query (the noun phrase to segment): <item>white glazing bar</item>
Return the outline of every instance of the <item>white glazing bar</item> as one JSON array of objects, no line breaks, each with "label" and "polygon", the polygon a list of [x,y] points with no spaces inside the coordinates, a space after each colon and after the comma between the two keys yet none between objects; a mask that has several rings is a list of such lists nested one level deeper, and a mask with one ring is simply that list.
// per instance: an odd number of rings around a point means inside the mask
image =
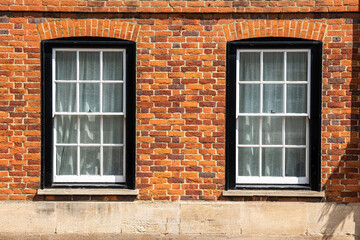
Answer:
[{"label": "white glazing bar", "polygon": [[282,176],[285,177],[285,165],[286,167],[285,162],[285,117],[282,117],[282,145],[283,143],[282,150]]},{"label": "white glazing bar", "polygon": [[[96,48],[81,48],[81,50],[79,51],[86,52],[99,52],[100,50],[106,52],[124,52],[124,49],[108,48],[104,49]],[[56,48],[57,51],[75,51],[74,48]]]},{"label": "white glazing bar", "polygon": [[308,71],[307,80],[309,84],[307,86],[307,111],[308,117],[306,120],[306,165],[305,163],[306,169],[306,175],[307,183],[309,183],[309,173],[310,169],[309,164],[309,156],[310,152],[309,147],[309,124],[309,120],[311,116],[310,111],[310,103],[311,99],[310,95],[311,87],[311,54],[310,50],[307,52],[308,56]]},{"label": "white glazing bar", "polygon": [[[262,82],[265,86],[267,84],[284,84],[284,81],[266,81]],[[288,81],[287,84],[308,84],[308,82],[306,81]],[[239,83],[244,84],[260,84],[261,82],[261,81],[242,81]],[[69,82],[68,80],[67,82]]]},{"label": "white glazing bar", "polygon": [[284,93],[284,98],[283,96],[284,101],[283,103],[284,111],[282,112],[287,113],[286,105],[287,101],[287,73],[286,75],[287,71],[287,54],[288,53],[284,52],[284,82],[285,82],[283,91]]},{"label": "white glazing bar", "polygon": [[[123,147],[123,176],[127,175],[126,174],[126,147]],[[126,118],[124,118],[124,124],[123,129],[124,129],[123,133],[124,131],[124,135],[123,139],[124,143],[123,146],[126,146],[126,126],[125,128],[126,124]]]},{"label": "white glazing bar", "polygon": [[[124,83],[124,81],[118,80],[110,80],[112,81],[108,80],[107,81],[105,80],[102,81],[98,80],[81,80],[81,83],[102,83],[100,82],[105,83]],[[54,80],[54,82],[59,83],[75,83],[78,81],[74,80]]]},{"label": "white glazing bar", "polygon": [[76,97],[77,105],[76,103],[77,121],[78,124],[77,129],[77,169],[77,176],[80,176],[80,137],[80,115],[78,114],[79,112],[80,107],[79,106],[79,74],[80,71],[79,66],[79,51],[76,51],[76,74],[77,72],[76,81],[77,79],[76,88]]},{"label": "white glazing bar", "polygon": [[126,80],[125,82],[126,78],[126,58],[125,60],[126,55],[126,51],[124,49],[123,54],[123,77],[122,75],[124,84],[123,87],[123,110],[125,118],[126,118],[126,110],[127,112],[126,105]]},{"label": "white glazing bar", "polygon": [[102,82],[103,78],[103,53],[104,52],[100,51],[100,77],[99,82],[100,86],[99,87],[100,91],[99,89],[100,97],[99,95],[100,99],[100,112],[102,112],[102,105],[103,107],[102,103],[103,99],[102,98],[103,92],[102,94],[103,86]]},{"label": "white glazing bar", "polygon": [[[235,142],[236,140],[236,145],[238,145],[239,131],[238,127],[239,109],[239,90],[240,84],[239,86],[240,66],[239,62],[240,60],[240,52],[241,51],[237,50],[236,61],[236,99],[235,97],[236,104],[235,102],[236,110],[236,131],[235,138],[236,136]],[[236,177],[239,176],[238,170],[239,166],[239,158],[238,154],[239,150],[238,147],[236,147],[235,152],[235,159],[237,159],[235,166]]]},{"label": "white glazing bar", "polygon": [[[284,55],[284,73],[283,71],[284,77],[284,84],[283,91],[284,95],[283,99],[284,99],[283,105],[284,109],[283,112],[286,113],[287,113],[286,102],[287,104],[287,53],[285,50]],[[286,138],[285,129],[285,116],[283,116],[282,119],[282,146],[283,144],[282,151],[282,176],[285,177],[285,155],[285,136]]]},{"label": "white glazing bar", "polygon": [[[261,145],[262,148],[284,148],[282,147],[287,148],[304,148],[308,146],[304,145]],[[260,147],[260,145],[258,144],[239,144],[236,146],[241,147]]]},{"label": "white glazing bar", "polygon": [[260,111],[259,111],[261,115],[263,112],[263,52],[261,52],[260,55]]},{"label": "white glazing bar", "polygon": [[[56,66],[55,68],[56,62],[55,60],[56,52],[53,48],[52,53],[52,97],[53,95],[52,102],[52,117],[54,121],[53,128],[53,142],[56,143],[57,136],[56,133],[56,124],[55,109],[56,103],[55,105],[56,99],[56,85],[54,80],[56,79]],[[53,166],[54,166],[52,170],[53,174],[53,181],[55,181],[56,175],[57,162],[56,161],[57,151],[55,144],[52,146],[53,150],[53,154],[52,158],[53,162]]]},{"label": "white glazing bar", "polygon": [[70,175],[62,175],[56,177],[56,181],[60,182],[75,183],[73,182],[80,183],[97,183],[116,182],[124,182],[125,180],[124,176],[118,175],[105,176],[93,175],[84,175],[80,176]]},{"label": "white glazing bar", "polygon": [[[101,145],[99,144],[92,143],[88,144],[84,144],[70,143],[59,143],[55,145],[58,146],[71,146],[75,147],[73,146],[88,147],[100,147]],[[103,145],[102,146],[111,147],[116,147],[120,146],[121,147],[125,145],[123,144],[101,144]]]},{"label": "white glazing bar", "polygon": [[236,119],[238,119],[239,113],[239,96],[240,78],[239,80],[240,72],[240,52],[238,49],[236,58]]},{"label": "white glazing bar", "polygon": [[[305,113],[289,113],[285,114],[281,113],[265,113],[261,114],[257,113],[239,113],[239,116],[273,116],[271,117],[276,116],[289,116],[287,117],[296,116],[303,116],[307,117],[309,115]],[[63,114],[62,112],[61,114]]]},{"label": "white glazing bar", "polygon": [[[123,53],[123,76],[122,80],[124,81],[123,88],[123,109],[124,115],[123,124],[123,140],[124,146],[126,146],[126,121],[126,114],[127,110],[126,105],[126,90],[127,86],[126,77],[126,63],[126,50],[124,50]],[[126,174],[126,148],[127,147],[123,147],[123,175],[125,178]]]},{"label": "white glazing bar", "polygon": [[309,182],[309,153],[310,155],[309,150],[310,152],[309,147],[309,119],[307,119],[306,122],[306,161],[305,165],[306,169],[306,174],[307,182]]},{"label": "white glazing bar", "polygon": [[52,117],[54,117],[54,114],[56,110],[55,108],[56,106],[56,86],[55,82],[56,78],[56,60],[55,62],[56,56],[56,52],[53,48],[52,53],[52,85],[52,97],[53,95],[52,104]]},{"label": "white glazing bar", "polygon": [[61,114],[62,115],[68,115],[85,116],[123,116],[124,114],[125,113],[113,112],[114,113],[108,112],[104,113],[96,112],[90,112],[92,113],[84,112],[77,113],[75,112],[55,112],[55,115]]},{"label": "white glazing bar", "polygon": [[260,107],[259,126],[259,150],[258,148],[259,154],[259,176],[262,176],[262,125],[263,101],[263,61],[263,52],[260,52]]},{"label": "white glazing bar", "polygon": [[309,120],[311,116],[310,111],[310,104],[311,98],[310,100],[311,83],[311,55],[309,50],[308,53],[308,67],[307,72],[308,70],[307,79],[308,84],[307,87],[307,113],[309,117]]},{"label": "white glazing bar", "polygon": [[[262,50],[258,49],[243,49],[238,51],[245,52],[284,52],[284,49],[260,49]],[[293,49],[289,50],[285,50],[288,52],[306,52],[309,50],[303,49]]]},{"label": "white glazing bar", "polygon": [[[103,82],[102,84],[103,78],[103,51],[100,51],[100,81],[99,85],[100,85],[99,89],[100,93],[100,111],[102,114],[103,110]],[[102,146],[103,142],[103,117],[101,114],[100,119],[100,176],[103,176],[103,144]]]},{"label": "white glazing bar", "polygon": [[56,159],[57,155],[57,150],[56,146],[57,138],[56,126],[57,122],[56,123],[57,118],[55,117],[54,117],[53,134],[54,132],[53,136],[54,134],[53,138],[53,142],[56,143],[52,146],[53,150],[53,166],[54,166],[52,170],[53,174],[53,182],[55,179],[56,175],[57,163]]},{"label": "white glazing bar", "polygon": [[263,176],[259,177],[253,176],[248,176],[244,177],[238,176],[237,178],[237,182],[251,184],[307,184],[308,182],[309,181],[305,178],[307,177],[281,177]]}]

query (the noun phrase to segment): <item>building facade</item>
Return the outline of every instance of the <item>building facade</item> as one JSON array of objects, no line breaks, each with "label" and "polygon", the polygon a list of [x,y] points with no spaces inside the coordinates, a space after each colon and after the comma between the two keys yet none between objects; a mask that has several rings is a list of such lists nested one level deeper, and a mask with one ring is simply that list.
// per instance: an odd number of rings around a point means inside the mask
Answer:
[{"label": "building facade", "polygon": [[[1,86],[0,177],[0,215],[4,215],[0,237],[28,234],[33,238],[93,234],[111,234],[120,237],[167,237],[225,237],[264,239],[294,238],[305,239],[355,239],[360,236],[357,223],[360,181],[359,144],[360,25],[359,0],[303,1],[220,1],[16,0],[2,0],[0,4],[0,82]],[[32,219],[20,226],[17,219]]]}]

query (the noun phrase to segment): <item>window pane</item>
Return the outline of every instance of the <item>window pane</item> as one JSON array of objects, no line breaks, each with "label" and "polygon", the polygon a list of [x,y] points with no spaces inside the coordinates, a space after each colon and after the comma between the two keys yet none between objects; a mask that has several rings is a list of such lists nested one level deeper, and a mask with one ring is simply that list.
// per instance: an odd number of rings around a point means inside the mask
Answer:
[{"label": "window pane", "polygon": [[262,151],[262,176],[282,176],[282,148],[263,148]]},{"label": "window pane", "polygon": [[100,117],[98,116],[81,116],[80,119],[80,143],[100,143]]},{"label": "window pane", "polygon": [[123,84],[119,83],[109,84],[104,83],[103,86],[103,112],[122,112],[123,110]]},{"label": "window pane", "polygon": [[123,52],[103,52],[103,80],[123,80]]},{"label": "window pane", "polygon": [[79,67],[80,69],[79,74],[80,72],[79,79],[82,80],[99,80],[100,78],[100,53],[98,52],[79,52]]},{"label": "window pane", "polygon": [[305,84],[288,84],[287,87],[287,113],[307,113],[307,85]]},{"label": "window pane", "polygon": [[259,113],[260,107],[260,85],[256,84],[240,84],[239,87],[239,112],[242,113]]},{"label": "window pane", "polygon": [[106,175],[123,175],[123,148],[121,147],[104,147],[103,150],[104,157],[103,158],[104,163],[103,164],[104,171],[103,174]]},{"label": "window pane", "polygon": [[238,123],[238,134],[239,136],[238,140],[238,144],[258,144],[259,142],[259,117],[255,116],[239,116]]},{"label": "window pane", "polygon": [[266,113],[283,113],[283,85],[279,84],[264,84],[263,87],[263,112]]},{"label": "window pane", "polygon": [[241,52],[240,55],[240,81],[260,81],[260,53],[258,52]]},{"label": "window pane", "polygon": [[76,84],[74,83],[57,83],[56,86],[56,111],[59,112],[76,112]]},{"label": "window pane", "polygon": [[85,83],[81,83],[83,84],[79,84],[79,95],[80,112],[89,112],[87,113],[95,112],[99,112],[99,95],[100,97],[99,90],[99,84]]},{"label": "window pane", "polygon": [[81,147],[80,150],[80,174],[83,175],[99,175],[100,173],[100,148],[98,147]]},{"label": "window pane", "polygon": [[238,175],[241,176],[259,176],[259,148],[254,147],[256,148],[238,148]]},{"label": "window pane", "polygon": [[288,176],[305,177],[305,173],[306,165],[305,167],[306,159],[306,149],[302,148],[290,148],[285,150],[285,175]]},{"label": "window pane", "polygon": [[307,71],[308,67],[308,53],[304,52],[288,52],[287,55],[287,81],[307,81],[307,77],[308,73]]},{"label": "window pane", "polygon": [[77,143],[77,116],[65,115],[61,115],[63,116],[56,116],[56,125],[57,143]]},{"label": "window pane", "polygon": [[262,143],[268,145],[281,145],[282,143],[282,117],[268,117],[264,116],[262,120]]},{"label": "window pane", "polygon": [[123,143],[123,139],[124,135],[123,131],[124,127],[123,116],[104,116],[103,119],[103,142],[106,143],[118,144]]},{"label": "window pane", "polygon": [[56,51],[56,61],[55,59],[56,65],[56,80],[75,80],[77,79],[76,68],[76,52],[62,51]]},{"label": "window pane", "polygon": [[264,81],[284,81],[284,53],[280,52],[264,52],[263,55],[263,77]]},{"label": "window pane", "polygon": [[285,141],[286,145],[305,145],[306,143],[306,117],[286,117],[285,122]]},{"label": "window pane", "polygon": [[77,147],[56,147],[56,174],[59,175],[76,175],[77,173]]}]

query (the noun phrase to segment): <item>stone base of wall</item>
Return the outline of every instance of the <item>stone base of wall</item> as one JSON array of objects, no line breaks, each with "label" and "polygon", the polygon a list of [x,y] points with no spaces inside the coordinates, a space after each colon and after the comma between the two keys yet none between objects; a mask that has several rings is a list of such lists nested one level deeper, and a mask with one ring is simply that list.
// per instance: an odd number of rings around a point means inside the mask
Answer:
[{"label": "stone base of wall", "polygon": [[0,234],[0,239],[13,240],[100,240],[98,239],[105,240],[238,240],[236,239],[245,240],[360,240],[360,238],[352,236],[338,236],[332,237],[326,236],[284,236],[280,235],[268,236],[254,236],[248,235],[244,236],[234,235],[200,234],[176,234],[178,235],[168,234],[164,235],[158,234],[127,234],[83,234],[82,235],[76,234],[53,234],[37,235],[39,234],[32,235],[10,234]]},{"label": "stone base of wall", "polygon": [[305,203],[281,202],[179,202],[173,203],[169,202],[13,202],[0,202],[0,239],[17,239],[26,240],[39,239],[43,240],[82,239],[189,239],[244,239],[259,240],[268,239],[272,240],[279,239],[309,239],[313,240],[324,239],[348,240],[353,239],[360,239],[360,204]]}]

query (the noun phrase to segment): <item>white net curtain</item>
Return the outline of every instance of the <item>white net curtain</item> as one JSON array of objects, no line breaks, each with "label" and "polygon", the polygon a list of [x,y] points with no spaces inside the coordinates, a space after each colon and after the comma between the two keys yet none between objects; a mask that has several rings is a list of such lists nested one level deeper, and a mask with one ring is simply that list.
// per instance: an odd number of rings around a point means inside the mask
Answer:
[{"label": "white net curtain", "polygon": [[56,175],[122,175],[123,169],[122,159],[123,155],[124,131],[123,100],[123,53],[107,51],[62,51],[58,50],[55,58],[56,74],[55,82],[56,96],[55,104],[56,136]]},{"label": "white net curtain", "polygon": [[238,176],[291,176],[300,177],[305,176],[306,146],[307,99],[308,79],[308,52],[260,51],[245,51],[239,53],[238,79],[238,96],[239,102],[238,115]]}]

